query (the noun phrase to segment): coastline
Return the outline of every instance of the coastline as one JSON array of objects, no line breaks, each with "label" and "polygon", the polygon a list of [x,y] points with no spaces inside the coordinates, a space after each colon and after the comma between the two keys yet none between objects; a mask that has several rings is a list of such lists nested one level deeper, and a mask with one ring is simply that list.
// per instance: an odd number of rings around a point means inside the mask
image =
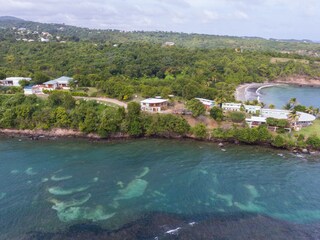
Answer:
[{"label": "coastline", "polygon": [[[320,87],[320,78],[310,78],[306,76],[292,76],[294,77],[290,77],[280,78],[273,81],[268,81],[261,83],[251,83],[243,84],[239,85],[236,89],[235,96],[236,101],[240,101],[244,102],[245,101],[257,99],[259,102],[259,91],[264,88],[276,86],[287,85],[291,85],[303,87],[309,86],[312,87]],[[251,92],[251,96],[249,96],[250,94]]]},{"label": "coastline", "polygon": [[254,145],[265,148],[282,150],[291,152],[297,154],[297,153],[308,154],[315,154],[320,155],[320,152],[314,149],[310,148],[296,148],[276,147],[272,145],[268,142],[261,142],[253,144],[248,144],[241,142],[236,139],[225,139],[215,138],[209,137],[204,139],[202,138],[198,138],[190,134],[183,136],[150,136],[132,137],[126,134],[116,134],[106,138],[101,137],[97,134],[89,134],[83,133],[79,131],[67,129],[63,129],[57,128],[58,129],[46,130],[30,130],[8,129],[0,129],[0,137],[2,136],[14,138],[27,138],[34,141],[39,140],[47,140],[70,139],[82,139],[92,141],[104,141],[108,142],[113,141],[118,141],[140,139],[165,139],[182,140],[201,141],[211,143],[216,143],[220,147],[222,151],[225,151],[226,144],[235,145]]}]

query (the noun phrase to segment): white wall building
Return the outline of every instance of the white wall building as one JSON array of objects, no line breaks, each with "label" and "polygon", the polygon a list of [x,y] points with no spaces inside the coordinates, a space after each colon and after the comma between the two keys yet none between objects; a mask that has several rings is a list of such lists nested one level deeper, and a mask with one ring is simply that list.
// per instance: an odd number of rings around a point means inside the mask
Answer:
[{"label": "white wall building", "polygon": [[245,111],[245,112],[249,113],[256,114],[260,113],[261,109],[261,106],[249,105],[245,105],[241,103],[222,103],[222,109],[226,111],[240,111],[242,105]]},{"label": "white wall building", "polygon": [[202,98],[194,98],[198,100],[205,106],[206,110],[210,110],[213,106],[214,108],[215,102],[212,100]]},{"label": "white wall building", "polygon": [[[259,117],[255,117],[247,118],[246,121],[249,125],[251,127],[260,125],[266,123],[267,118],[283,119],[288,120],[289,118],[290,112],[289,110],[275,109],[261,109],[260,115]],[[316,118],[314,115],[302,112],[297,112],[298,117],[297,121],[292,125],[296,130],[302,129],[300,128],[311,125]]]},{"label": "white wall building", "polygon": [[16,86],[16,87],[20,86],[19,82],[22,80],[31,81],[31,78],[21,77],[9,77],[3,80],[0,80],[0,84],[3,86]]},{"label": "white wall building", "polygon": [[168,105],[168,101],[167,99],[149,98],[140,102],[141,108],[142,111],[153,112],[160,112],[167,109]]}]

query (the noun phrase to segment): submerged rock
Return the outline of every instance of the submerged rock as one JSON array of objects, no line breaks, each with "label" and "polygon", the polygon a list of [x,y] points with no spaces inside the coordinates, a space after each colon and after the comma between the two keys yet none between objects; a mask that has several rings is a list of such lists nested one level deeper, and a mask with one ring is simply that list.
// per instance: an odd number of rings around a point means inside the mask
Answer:
[{"label": "submerged rock", "polygon": [[1,192],[0,195],[0,200],[2,200],[7,194],[3,192]]},{"label": "submerged rock", "polygon": [[19,172],[20,171],[15,169],[10,172],[12,174],[18,174]]},{"label": "submerged rock", "polygon": [[148,174],[150,170],[150,168],[148,167],[144,167],[143,172],[139,175],[135,177],[137,178],[141,178]]},{"label": "submerged rock", "polygon": [[52,181],[61,181],[70,179],[73,177],[71,175],[61,176],[59,176],[53,175],[51,178]]},{"label": "submerged rock", "polygon": [[56,210],[59,212],[63,211],[67,208],[77,206],[82,205],[88,201],[91,197],[91,194],[89,193],[78,198],[73,198],[69,201],[64,202],[56,199],[50,199],[49,201],[54,204],[52,207],[52,209]]},{"label": "submerged rock", "polygon": [[59,211],[58,214],[59,219],[64,222],[78,221],[81,220],[89,220],[94,222],[104,220],[111,218],[115,215],[115,212],[110,213],[106,213],[103,208],[102,206],[97,206],[96,208],[84,207],[72,207],[68,208],[63,211]]},{"label": "submerged rock", "polygon": [[54,195],[69,195],[75,193],[81,192],[86,190],[90,187],[88,186],[83,186],[85,187],[72,188],[68,189],[64,189],[60,187],[52,187],[48,189],[49,193],[53,194]]},{"label": "submerged rock", "polygon": [[32,167],[29,167],[31,168],[26,169],[25,173],[28,175],[35,175],[38,173],[34,171]]},{"label": "submerged rock", "polygon": [[148,182],[142,179],[135,179],[129,183],[124,189],[119,190],[119,194],[118,195],[114,200],[128,199],[139,197],[143,195],[147,187],[148,183]]}]

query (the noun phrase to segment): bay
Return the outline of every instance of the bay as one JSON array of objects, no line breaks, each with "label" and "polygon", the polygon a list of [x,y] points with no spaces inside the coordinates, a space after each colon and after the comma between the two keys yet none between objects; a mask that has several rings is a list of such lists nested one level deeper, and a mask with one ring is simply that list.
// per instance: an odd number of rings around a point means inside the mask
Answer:
[{"label": "bay", "polygon": [[[306,155],[296,155],[283,151],[252,146],[226,146],[226,152],[221,151],[214,143],[154,139],[114,142],[92,142],[81,140],[36,141],[0,138],[0,239],[11,239],[32,232],[40,232],[44,233],[64,231],[74,224],[91,223],[108,230],[116,230],[151,213],[173,214],[179,216],[186,216],[191,226],[200,222],[203,217],[212,215],[237,216],[244,214],[257,214],[274,220],[296,225],[307,226],[320,223],[320,193],[319,182],[320,162],[318,156]],[[178,225],[171,228],[163,228],[163,234],[170,234],[176,232],[165,232],[184,228]],[[267,220],[259,223],[266,228],[271,225]]]},{"label": "bay", "polygon": [[303,105],[308,107],[311,106],[318,108],[320,107],[320,87],[307,87],[309,86],[302,87],[291,85],[277,85],[279,86],[266,87],[259,90],[259,97],[260,101],[264,103],[268,106],[271,104],[275,105],[276,108],[281,108],[287,103],[288,103],[291,98],[296,98],[298,104]]}]

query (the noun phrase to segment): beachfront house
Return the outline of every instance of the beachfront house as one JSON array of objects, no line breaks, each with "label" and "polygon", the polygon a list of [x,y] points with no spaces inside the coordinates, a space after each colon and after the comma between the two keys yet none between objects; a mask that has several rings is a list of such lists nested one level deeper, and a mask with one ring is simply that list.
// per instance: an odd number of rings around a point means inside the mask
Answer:
[{"label": "beachfront house", "polygon": [[73,79],[74,78],[63,76],[62,77],[52,80],[48,81],[42,84],[44,85],[43,89],[46,90],[66,89],[70,89],[70,83]]},{"label": "beachfront house", "polygon": [[[261,109],[260,115],[259,117],[255,117],[247,118],[246,121],[248,123],[249,127],[253,127],[258,126],[262,124],[265,124],[268,117],[269,118],[282,119],[289,120],[290,111],[289,110],[275,109]],[[291,122],[291,127],[295,129],[295,130],[299,130],[303,127],[305,127],[311,125],[316,118],[315,116],[307,113],[301,112],[297,112],[298,118],[296,122]]]},{"label": "beachfront house", "polygon": [[225,111],[242,111],[253,114],[259,114],[261,110],[261,106],[253,105],[245,105],[241,103],[222,103],[222,109]]},{"label": "beachfront house", "polygon": [[142,111],[151,112],[160,112],[167,109],[168,105],[168,100],[166,99],[153,98],[149,98],[140,102],[141,108]]},{"label": "beachfront house", "polygon": [[194,98],[198,100],[203,104],[207,111],[208,111],[213,107],[215,106],[215,102],[212,100],[201,98]]},{"label": "beachfront house", "polygon": [[23,77],[9,77],[3,80],[0,80],[0,85],[8,87],[13,86],[18,87],[20,86],[19,82],[23,80],[30,82],[31,80],[31,78]]}]

